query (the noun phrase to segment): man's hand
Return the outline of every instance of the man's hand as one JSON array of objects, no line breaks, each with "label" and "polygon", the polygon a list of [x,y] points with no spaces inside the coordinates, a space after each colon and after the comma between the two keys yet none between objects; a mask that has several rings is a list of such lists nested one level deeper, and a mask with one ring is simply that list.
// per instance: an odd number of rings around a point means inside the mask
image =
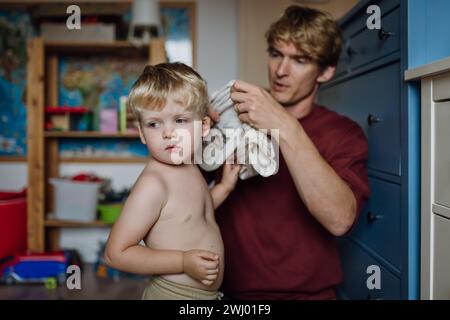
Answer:
[{"label": "man's hand", "polygon": [[281,129],[286,122],[291,117],[288,113],[267,91],[260,87],[241,81],[236,81],[232,88],[231,98],[235,103],[235,108],[239,115],[240,120],[247,123],[257,129]]},{"label": "man's hand", "polygon": [[191,250],[183,253],[183,271],[191,277],[199,281],[203,284],[208,286],[213,284],[216,279],[217,279],[219,271],[219,256],[212,252],[204,250]]}]

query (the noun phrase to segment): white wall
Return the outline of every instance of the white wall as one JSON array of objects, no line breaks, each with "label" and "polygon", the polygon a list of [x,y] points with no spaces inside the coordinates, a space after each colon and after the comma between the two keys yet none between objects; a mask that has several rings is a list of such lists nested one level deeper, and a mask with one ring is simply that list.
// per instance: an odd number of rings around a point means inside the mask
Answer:
[{"label": "white wall", "polygon": [[197,50],[198,54],[197,59],[198,70],[208,83],[210,93],[211,93],[223,86],[230,80],[238,78],[238,7],[237,0],[197,0],[198,20],[197,27],[198,33],[197,42],[198,46]]},{"label": "white wall", "polygon": [[8,163],[2,162],[0,165],[0,190],[4,190],[17,191],[22,190],[27,184],[27,166],[26,162],[14,162]]},{"label": "white wall", "polygon": [[[232,79],[237,79],[238,69],[237,0],[197,0],[197,69],[208,83],[210,93],[218,89]],[[132,186],[143,167],[143,164],[122,164],[118,165],[110,164],[65,164],[60,167],[60,175],[70,175],[81,172],[91,171],[103,176],[111,177],[114,188],[119,189]],[[62,229],[61,236],[61,247],[74,248],[79,250],[84,260],[88,262],[95,262],[99,241],[107,238],[110,229]],[[27,183],[27,168],[26,163],[0,163],[0,189],[21,190]]]}]

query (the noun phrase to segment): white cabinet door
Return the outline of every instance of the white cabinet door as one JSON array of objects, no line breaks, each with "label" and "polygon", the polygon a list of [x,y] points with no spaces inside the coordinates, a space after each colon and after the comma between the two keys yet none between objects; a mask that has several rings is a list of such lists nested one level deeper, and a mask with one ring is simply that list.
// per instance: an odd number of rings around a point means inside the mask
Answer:
[{"label": "white cabinet door", "polygon": [[435,214],[434,215],[434,245],[433,282],[433,299],[450,299],[450,220]]},{"label": "white cabinet door", "polygon": [[450,208],[450,101],[446,102],[435,103],[435,145],[434,143],[435,153],[434,161],[435,167],[435,197],[434,202],[447,207]]}]

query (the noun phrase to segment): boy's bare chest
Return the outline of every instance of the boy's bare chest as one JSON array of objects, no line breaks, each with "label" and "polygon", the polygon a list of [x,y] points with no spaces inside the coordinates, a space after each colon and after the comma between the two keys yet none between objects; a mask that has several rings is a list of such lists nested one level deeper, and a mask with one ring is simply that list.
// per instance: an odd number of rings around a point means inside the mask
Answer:
[{"label": "boy's bare chest", "polygon": [[160,218],[175,218],[184,220],[194,218],[205,218],[206,213],[212,210],[211,196],[208,188],[201,176],[198,179],[196,178],[173,180],[168,187],[167,202]]}]

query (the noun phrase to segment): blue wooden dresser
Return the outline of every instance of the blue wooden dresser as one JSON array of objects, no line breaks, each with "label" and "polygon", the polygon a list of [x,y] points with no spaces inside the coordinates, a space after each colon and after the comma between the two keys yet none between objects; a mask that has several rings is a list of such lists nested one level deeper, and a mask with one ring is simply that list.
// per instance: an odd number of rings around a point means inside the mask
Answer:
[{"label": "blue wooden dresser", "polygon": [[[403,82],[404,70],[450,56],[450,0],[363,0],[339,21],[344,37],[344,45],[335,79],[321,87],[318,99],[318,103],[347,116],[356,121],[365,131],[369,145],[368,169],[371,191],[371,197],[363,210],[355,227],[349,235],[340,239],[339,244],[344,274],[344,280],[338,291],[339,297],[345,299],[419,299],[420,249],[420,84]],[[377,5],[381,10],[381,29],[369,30],[365,24],[371,14],[365,11],[371,5]],[[380,288],[376,288],[373,276],[380,271]]]},{"label": "blue wooden dresser", "polygon": [[[402,80],[402,75],[407,66],[406,22],[407,18],[407,3],[399,0],[383,0],[379,1],[362,1],[340,20],[344,38],[344,45],[335,78],[321,87],[318,103],[347,116],[356,121],[365,131],[369,145],[368,171],[371,190],[371,197],[361,213],[356,226],[349,235],[339,240],[344,280],[338,292],[340,298],[349,299],[389,299],[416,298],[418,294],[418,264],[419,244],[418,240],[419,202],[418,190],[419,186],[418,173],[410,173],[418,170],[419,152],[413,148],[419,143],[419,135],[409,133],[414,127],[414,119],[417,115],[418,109],[410,107],[406,98],[407,89]],[[381,8],[381,29],[368,30],[366,22],[370,15],[366,11],[367,7],[374,4]],[[371,284],[377,284],[368,278],[378,272],[380,276],[379,289],[367,285],[368,279]]]}]

